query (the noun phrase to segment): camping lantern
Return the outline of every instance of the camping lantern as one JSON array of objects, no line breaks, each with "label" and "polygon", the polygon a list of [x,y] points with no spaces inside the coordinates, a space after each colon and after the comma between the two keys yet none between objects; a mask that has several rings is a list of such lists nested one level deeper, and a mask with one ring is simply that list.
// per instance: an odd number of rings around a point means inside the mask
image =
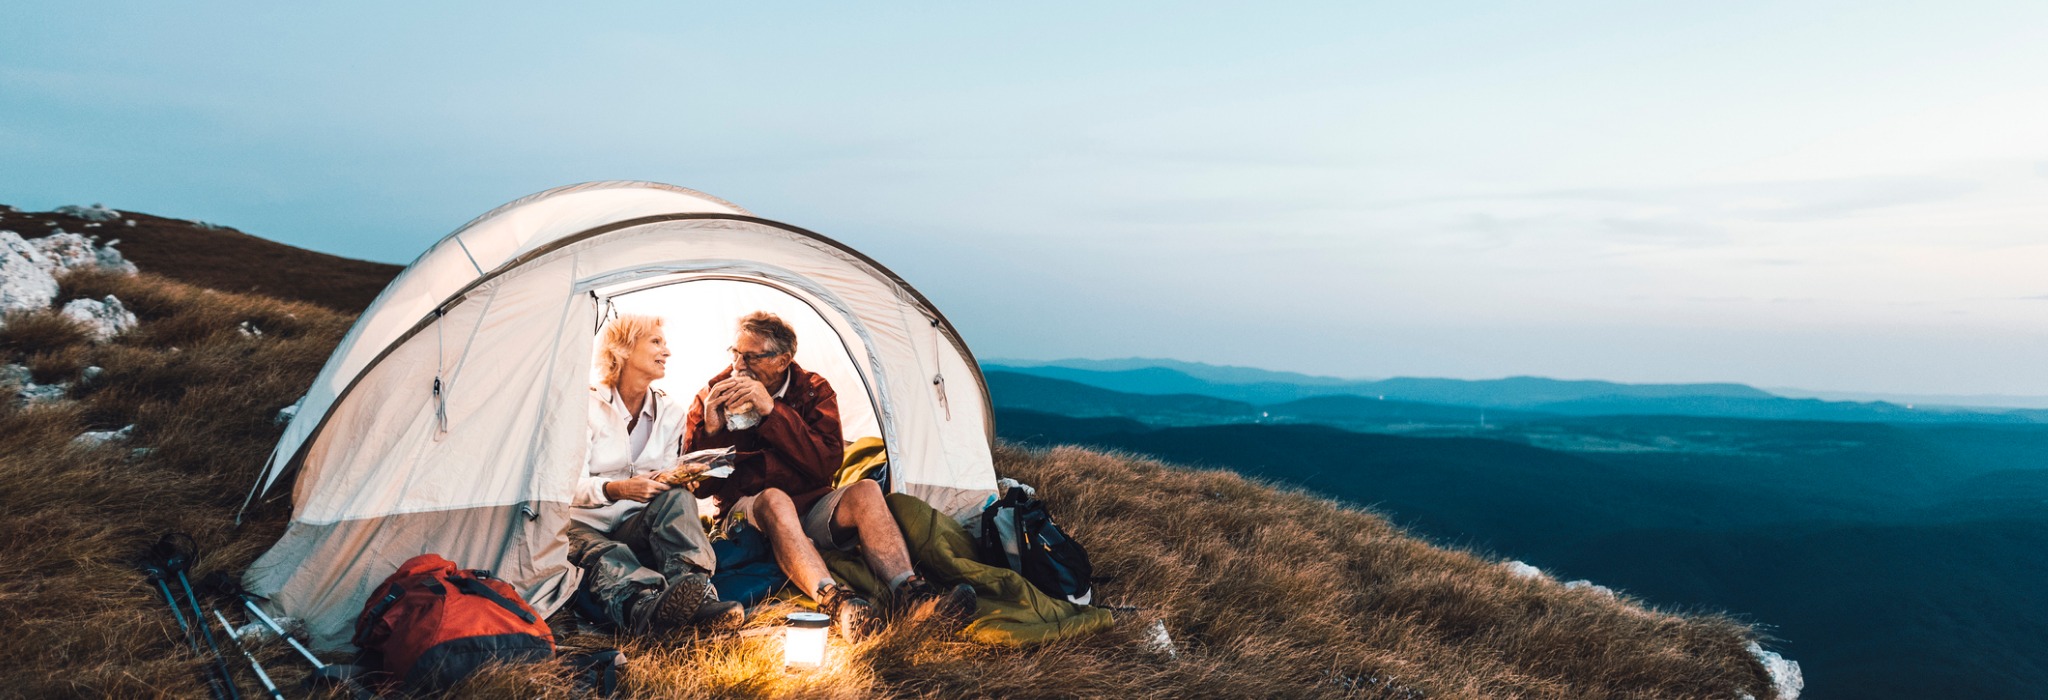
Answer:
[{"label": "camping lantern", "polygon": [[802,612],[789,614],[784,630],[784,660],[786,666],[800,668],[815,668],[822,664],[826,646],[827,630],[830,620],[829,616],[819,613]]}]

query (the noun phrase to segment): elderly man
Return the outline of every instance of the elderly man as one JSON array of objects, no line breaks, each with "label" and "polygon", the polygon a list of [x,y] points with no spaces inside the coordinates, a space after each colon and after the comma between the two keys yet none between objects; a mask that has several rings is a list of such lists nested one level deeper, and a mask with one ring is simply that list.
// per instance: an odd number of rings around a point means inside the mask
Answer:
[{"label": "elderly man", "polygon": [[708,579],[717,564],[690,491],[673,488],[656,477],[671,470],[702,471],[703,465],[678,465],[683,418],[681,405],[650,384],[665,375],[665,364],[670,355],[659,317],[626,314],[612,321],[601,332],[595,360],[603,380],[591,388],[588,425],[591,442],[583,477],[577,483],[568,534],[571,561],[586,571],[582,592],[620,630],[641,634],[658,634],[693,624],[734,625],[744,621],[744,612],[737,602],[720,602]]},{"label": "elderly man", "polygon": [[836,490],[831,486],[845,454],[836,395],[828,381],[793,362],[798,340],[790,326],[773,314],[757,312],[741,318],[733,348],[734,365],[713,378],[697,396],[686,420],[686,441],[692,450],[729,446],[735,448],[735,471],[729,478],[698,485],[696,494],[716,498],[721,520],[734,511],[745,513],[766,535],[782,570],[830,615],[843,636],[855,639],[871,631],[877,622],[872,604],[832,579],[818,551],[823,550],[858,551],[870,569],[889,586],[889,602],[901,610],[925,600],[939,600],[940,613],[962,618],[973,610],[974,590],[963,584],[943,593],[914,573],[906,544],[877,483],[866,479]]}]

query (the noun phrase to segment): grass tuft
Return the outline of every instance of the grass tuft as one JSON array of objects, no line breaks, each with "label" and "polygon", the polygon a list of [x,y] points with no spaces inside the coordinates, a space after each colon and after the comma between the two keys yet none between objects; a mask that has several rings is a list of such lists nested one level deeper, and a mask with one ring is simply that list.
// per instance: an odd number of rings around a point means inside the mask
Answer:
[{"label": "grass tuft", "polygon": [[61,351],[73,346],[90,342],[90,333],[85,326],[53,310],[12,311],[0,319],[0,356],[6,357],[8,362],[19,362],[32,353],[47,351]]}]

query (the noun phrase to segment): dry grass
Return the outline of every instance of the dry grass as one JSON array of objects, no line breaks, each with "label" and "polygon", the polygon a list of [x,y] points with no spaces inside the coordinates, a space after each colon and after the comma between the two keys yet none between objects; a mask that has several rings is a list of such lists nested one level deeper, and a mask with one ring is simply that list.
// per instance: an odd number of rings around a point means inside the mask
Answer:
[{"label": "dry grass", "polygon": [[[1033,452],[1005,446],[997,451],[998,470],[1039,486],[1066,526],[1092,550],[1109,604],[1138,607],[1105,633],[1024,650],[976,646],[921,621],[902,624],[860,645],[836,647],[826,670],[785,673],[772,633],[647,641],[571,632],[565,645],[623,648],[632,660],[622,679],[630,696],[664,698],[789,697],[1727,698],[1771,695],[1762,669],[1743,649],[1755,632],[1722,616],[1675,616],[1554,582],[1517,578],[1493,561],[1415,540],[1372,514],[1222,472],[1185,470],[1138,458],[1067,448]],[[202,697],[201,663],[187,652],[161,602],[136,571],[132,557],[165,530],[189,531],[209,548],[195,572],[238,571],[274,540],[288,515],[282,503],[259,508],[239,530],[230,520],[279,430],[271,417],[301,394],[350,320],[322,307],[205,290],[158,278],[79,275],[64,279],[66,297],[117,295],[142,317],[141,328],[101,346],[38,319],[0,331],[0,362],[27,362],[42,379],[75,381],[86,365],[105,368],[97,380],[76,386],[69,401],[21,409],[0,395],[0,631],[0,696]],[[450,694],[457,697],[569,697],[569,681],[545,668],[487,672]],[[290,693],[306,670],[288,650],[273,645],[260,655]],[[133,442],[82,449],[71,444],[76,434],[135,424]],[[1146,627],[1162,620],[1178,644],[1177,658],[1147,648]],[[244,321],[264,331],[260,337],[241,332]]]},{"label": "dry grass", "polygon": [[[156,591],[145,586],[133,557],[165,531],[189,531],[209,547],[194,574],[240,569],[277,536],[288,513],[274,507],[240,530],[231,528],[232,514],[279,430],[270,421],[278,409],[297,398],[345,330],[350,318],[310,305],[211,292],[157,278],[83,274],[63,279],[64,297],[115,295],[133,305],[144,327],[102,346],[43,322],[8,325],[0,362],[28,362],[42,380],[75,382],[71,400],[20,408],[11,398],[0,405],[0,573],[0,676],[9,679],[0,695],[145,697],[204,695],[197,669]],[[241,321],[292,316],[302,319],[304,333],[253,338],[237,332]],[[135,425],[133,441],[86,448],[72,444],[77,434]],[[85,365],[105,369],[95,381],[79,383]]]}]

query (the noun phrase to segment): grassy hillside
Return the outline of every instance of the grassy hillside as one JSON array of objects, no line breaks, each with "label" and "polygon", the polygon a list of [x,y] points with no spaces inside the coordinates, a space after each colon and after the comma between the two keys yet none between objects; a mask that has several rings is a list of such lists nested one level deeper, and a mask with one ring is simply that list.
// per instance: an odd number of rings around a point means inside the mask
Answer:
[{"label": "grassy hillside", "polygon": [[331,309],[353,312],[365,308],[400,270],[400,266],[339,257],[282,244],[225,227],[134,212],[122,212],[119,220],[96,222],[56,212],[14,212],[0,206],[0,229],[15,231],[31,239],[59,229],[107,240],[119,240],[118,250],[142,269],[181,282],[223,291],[256,293],[274,298],[318,304]]},{"label": "grassy hillside", "polygon": [[1588,578],[1664,604],[1735,612],[1768,623],[1786,654],[1800,661],[1813,698],[2037,698],[2048,676],[2048,589],[2037,584],[2048,575],[2048,429],[2040,426],[1926,426],[1663,417],[1555,418],[1534,425],[1557,430],[1555,444],[1670,445],[1663,451],[1564,451],[1500,440],[1361,434],[1317,426],[1244,424],[1156,427],[1128,419],[1086,419],[998,409],[998,426],[1006,438],[1036,444],[1076,443],[1227,469],[1370,505],[1425,536],[1511,555],[1569,578]]},{"label": "grassy hillside", "polygon": [[[1192,470],[1119,454],[1003,445],[997,452],[998,471],[1041,486],[1063,521],[1094,553],[1107,603],[1137,607],[1106,634],[1025,650],[977,646],[924,623],[900,625],[872,641],[841,650],[838,663],[816,674],[784,674],[762,637],[678,638],[649,641],[571,634],[567,645],[624,647],[635,661],[624,673],[627,692],[640,697],[992,697],[1728,698],[1773,696],[1765,670],[1745,649],[1758,632],[1722,616],[1672,614],[1543,578],[1522,578],[1493,560],[1424,543],[1368,512],[1225,472]],[[274,540],[290,513],[282,501],[264,505],[239,529],[229,521],[279,430],[272,416],[299,395],[350,321],[317,305],[201,289],[164,278],[78,274],[64,279],[63,297],[117,295],[139,314],[141,327],[102,346],[48,312],[16,315],[0,331],[0,363],[25,363],[38,383],[71,382],[65,399],[25,406],[0,389],[0,630],[0,695],[116,697],[201,696],[200,663],[184,651],[170,617],[132,565],[131,556],[167,529],[192,532],[207,549],[195,572],[238,571]],[[561,678],[507,670],[481,679],[456,694],[483,697],[562,697],[569,691]],[[285,649],[273,646],[261,654],[274,675],[291,684],[306,671]],[[134,425],[131,439],[95,445],[74,441],[84,431]],[[1146,628],[1162,620],[1177,644],[1177,657],[1147,648]]]}]

